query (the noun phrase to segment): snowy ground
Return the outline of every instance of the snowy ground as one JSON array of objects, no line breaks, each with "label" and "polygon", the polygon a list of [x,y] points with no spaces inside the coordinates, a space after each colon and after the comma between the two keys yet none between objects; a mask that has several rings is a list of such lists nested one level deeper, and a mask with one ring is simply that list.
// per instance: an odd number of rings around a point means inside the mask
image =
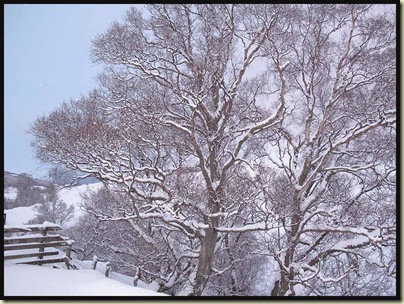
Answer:
[{"label": "snowy ground", "polygon": [[[4,295],[7,296],[168,296],[164,294],[150,290],[155,286],[149,286],[140,281],[137,288],[127,282],[133,282],[133,279],[114,272],[110,274],[111,278],[106,278],[103,274],[98,271],[81,269],[79,270],[53,269],[51,265],[36,266],[28,265],[18,265],[9,261],[5,261],[4,274]],[[75,205],[75,216],[73,220],[65,225],[65,228],[71,226],[79,217],[84,212],[79,208],[82,200],[81,194],[99,189],[103,184],[97,183],[62,189],[59,192],[59,198],[68,205]],[[28,221],[35,218],[36,212],[33,205],[30,207],[21,207],[5,210],[7,214],[6,222],[7,226],[21,227],[28,223]],[[14,199],[16,195],[15,189],[9,188],[5,194]],[[13,251],[12,254],[33,252],[32,248],[27,250]],[[50,251],[55,250],[54,248],[46,248],[45,251]],[[60,256],[64,256],[64,252],[60,252]],[[100,262],[98,268],[104,264]]]},{"label": "snowy ground", "polygon": [[6,216],[6,224],[12,226],[21,226],[28,223],[30,219],[34,219],[37,213],[33,208],[37,205],[32,205],[34,206],[26,207],[19,207],[11,209],[8,209],[4,211],[7,215]]},{"label": "snowy ground", "polygon": [[168,296],[165,294],[156,292],[137,287],[126,285],[114,280],[108,279],[99,272],[92,270],[77,270],[55,269],[47,266],[17,265],[11,262],[5,262],[4,269],[4,295],[7,296]]}]

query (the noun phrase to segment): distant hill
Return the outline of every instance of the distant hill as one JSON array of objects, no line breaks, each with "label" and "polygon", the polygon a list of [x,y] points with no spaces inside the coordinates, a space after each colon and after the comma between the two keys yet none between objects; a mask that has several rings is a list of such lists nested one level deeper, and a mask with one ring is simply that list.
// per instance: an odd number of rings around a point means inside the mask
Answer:
[{"label": "distant hill", "polygon": [[[6,171],[4,171],[4,186],[7,187],[12,186],[10,187],[15,187],[16,183],[17,183],[19,174]],[[82,185],[86,185],[96,183],[100,182],[99,181],[99,180],[93,177],[89,177],[79,181],[76,186]],[[35,186],[39,186],[48,187],[52,184],[52,181],[33,178]],[[60,182],[56,181],[55,184],[59,186],[63,186],[72,182],[72,178],[68,180],[63,181],[65,182],[58,181]]]},{"label": "distant hill", "polygon": [[[15,187],[16,183],[18,182],[18,176],[21,174],[11,173],[13,172],[4,171],[4,185],[7,186]],[[43,180],[34,178],[33,177],[34,185],[37,186],[49,187],[52,183],[51,181]]]},{"label": "distant hill", "polygon": [[[30,220],[34,220],[38,213],[35,207],[44,201],[44,195],[49,189],[53,181],[35,178],[23,178],[23,174],[19,174],[7,171],[4,171],[4,196],[3,205],[5,213],[7,213],[7,218],[6,220],[8,224],[17,226],[27,224]],[[102,186],[102,182],[96,182],[97,180],[88,178],[77,185],[72,187],[62,188],[57,187],[56,189],[59,199],[69,206],[73,205],[75,207],[74,218],[64,224],[66,227],[74,224],[78,219],[82,213],[80,206],[82,199],[82,194],[100,189]],[[20,192],[20,198],[18,195]]]},{"label": "distant hill", "polygon": [[[94,177],[88,177],[84,179],[83,179],[78,182],[76,186],[85,185],[93,184],[95,183],[99,183],[100,181]],[[61,186],[65,186],[63,185],[59,184],[57,185]]]}]

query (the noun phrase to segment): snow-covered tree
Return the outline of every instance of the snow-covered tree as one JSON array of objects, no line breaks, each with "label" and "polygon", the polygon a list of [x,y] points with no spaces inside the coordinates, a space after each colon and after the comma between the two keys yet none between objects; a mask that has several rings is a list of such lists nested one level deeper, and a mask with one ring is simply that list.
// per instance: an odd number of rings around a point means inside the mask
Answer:
[{"label": "snow-covered tree", "polygon": [[[319,280],[324,283],[341,281],[357,269],[350,261],[359,259],[367,262],[363,266],[375,264],[389,272],[394,268],[396,258],[390,254],[395,245],[395,181],[396,171],[395,158],[396,86],[395,23],[394,16],[385,11],[381,12],[369,5],[331,6],[310,5],[303,7],[291,22],[290,32],[294,39],[288,43],[276,40],[277,48],[282,50],[282,57],[290,63],[285,75],[290,94],[295,97],[285,104],[290,110],[278,131],[278,139],[269,143],[267,150],[268,159],[280,170],[278,174],[284,189],[268,186],[268,202],[278,217],[284,233],[280,241],[281,247],[272,253],[279,265],[280,277],[271,295],[295,294],[294,286],[304,286],[313,294],[328,294],[328,291],[314,289],[310,281]],[[327,264],[336,265],[335,258],[345,264],[344,270],[327,272]],[[369,251],[371,246],[376,252]]]},{"label": "snow-covered tree", "polygon": [[35,183],[31,175],[25,173],[21,173],[23,174],[18,175],[17,180],[15,186],[17,189],[17,194],[15,199],[13,203],[12,202],[13,207],[25,207],[34,205],[39,203],[43,203],[43,197],[42,190],[36,187],[35,188]]},{"label": "snow-covered tree", "polygon": [[68,206],[64,201],[59,198],[58,193],[58,188],[54,185],[50,185],[44,192],[44,201],[33,208],[37,213],[34,219],[29,222],[29,224],[41,224],[47,221],[58,224],[62,225],[67,222],[74,218],[75,207],[72,205]]},{"label": "snow-covered tree", "polygon": [[[395,193],[395,21],[387,6],[349,5],[211,5],[149,5],[147,15],[133,7],[121,23],[114,22],[107,32],[93,40],[93,61],[104,64],[106,70],[99,76],[100,88],[79,100],[64,104],[57,110],[36,120],[31,129],[35,137],[33,144],[39,158],[46,162],[58,163],[100,180],[120,198],[105,208],[95,203],[87,205],[87,211],[102,221],[116,224],[129,223],[133,233],[146,242],[154,243],[153,233],[157,233],[164,245],[155,249],[167,248],[174,264],[155,271],[162,290],[172,288],[173,294],[199,295],[223,291],[221,284],[231,283],[232,293],[246,293],[235,282],[243,277],[251,283],[254,278],[245,268],[260,265],[254,257],[239,263],[246,251],[243,242],[249,233],[265,245],[250,254],[264,255],[279,266],[271,295],[317,294],[316,286],[329,293],[320,282],[343,281],[356,267],[345,267],[338,277],[328,270],[337,256],[343,262],[362,258],[363,250],[378,248],[378,258],[387,256],[394,247],[395,219],[393,200]],[[374,262],[393,274],[394,255],[392,259]],[[364,208],[363,217],[355,211]]]}]

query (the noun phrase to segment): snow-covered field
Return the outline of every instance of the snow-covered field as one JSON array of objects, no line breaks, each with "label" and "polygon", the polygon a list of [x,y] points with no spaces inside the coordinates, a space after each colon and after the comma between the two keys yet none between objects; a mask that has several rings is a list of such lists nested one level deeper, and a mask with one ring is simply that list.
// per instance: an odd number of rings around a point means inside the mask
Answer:
[{"label": "snow-covered field", "polygon": [[99,272],[92,270],[77,270],[55,269],[48,266],[17,265],[11,262],[5,262],[4,269],[4,295],[7,296],[168,296],[165,294],[156,292],[137,287],[126,285],[114,280],[108,279]]}]

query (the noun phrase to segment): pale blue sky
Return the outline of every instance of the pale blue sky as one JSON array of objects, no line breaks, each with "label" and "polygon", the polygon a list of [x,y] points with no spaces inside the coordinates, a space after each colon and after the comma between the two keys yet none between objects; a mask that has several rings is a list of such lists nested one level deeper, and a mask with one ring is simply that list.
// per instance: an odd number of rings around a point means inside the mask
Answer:
[{"label": "pale blue sky", "polygon": [[130,5],[112,5],[108,4],[90,5],[79,4],[69,5],[52,4],[48,5],[38,4],[26,4],[14,5],[4,5],[4,106],[4,170],[17,173],[26,172],[36,177],[42,177],[46,169],[34,156],[30,143],[32,136],[26,132],[30,125],[38,116],[49,112],[57,108],[62,102],[85,95],[96,86],[95,77],[102,67],[91,63],[90,56],[91,41],[96,35],[104,32],[113,21],[120,20]]}]

